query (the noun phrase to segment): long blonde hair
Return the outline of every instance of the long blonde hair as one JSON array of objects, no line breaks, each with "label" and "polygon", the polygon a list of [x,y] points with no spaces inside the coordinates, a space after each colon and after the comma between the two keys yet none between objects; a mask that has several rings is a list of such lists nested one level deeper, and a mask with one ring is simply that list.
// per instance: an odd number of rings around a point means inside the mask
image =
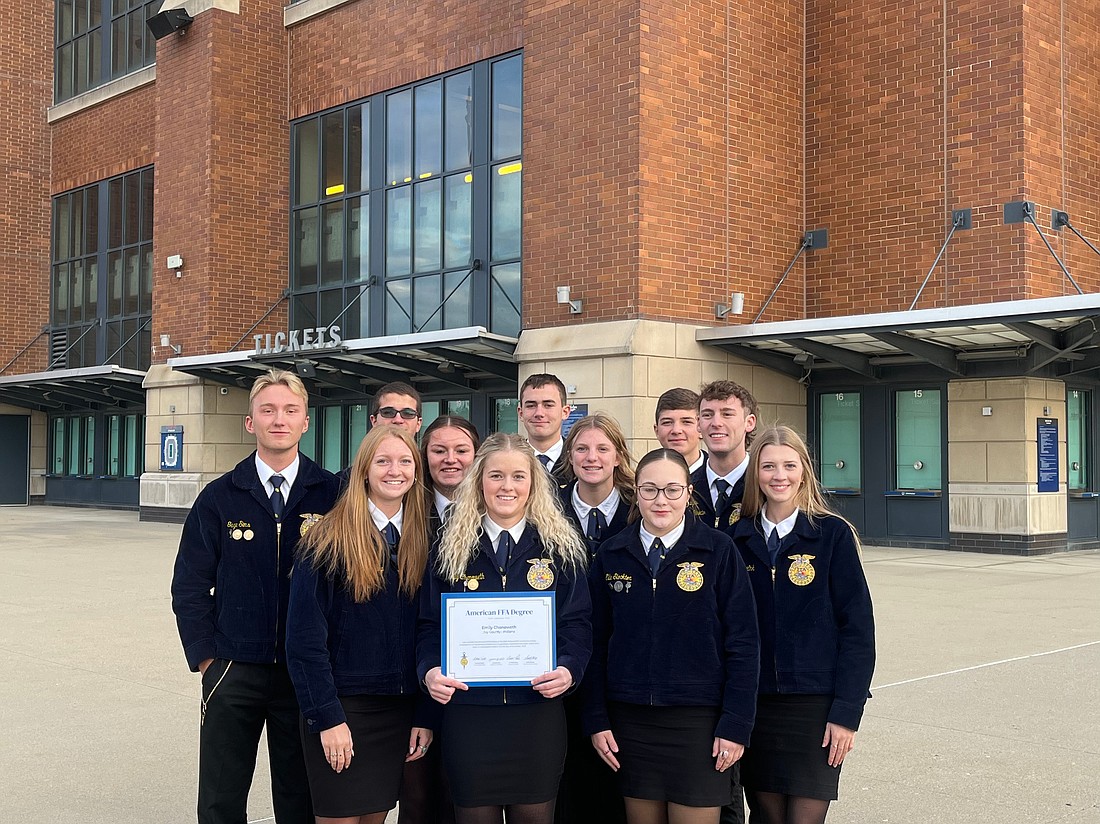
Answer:
[{"label": "long blonde hair", "polygon": [[384,538],[373,522],[369,507],[368,471],[381,444],[388,438],[399,440],[409,449],[414,461],[415,473],[413,486],[404,496],[401,537],[398,552],[398,574],[400,590],[410,598],[415,595],[421,584],[428,554],[427,521],[427,497],[423,491],[423,469],[418,449],[410,434],[400,426],[375,426],[362,440],[352,465],[348,485],[330,512],[309,529],[298,545],[302,557],[312,561],[315,568],[334,578],[342,577],[355,602],[363,602],[384,588],[384,572],[388,559],[389,550]]},{"label": "long blonde hair", "polygon": [[525,514],[526,521],[536,527],[546,552],[564,568],[583,569],[586,561],[585,544],[562,512],[548,474],[538,461],[533,450],[526,441],[517,435],[498,432],[488,437],[482,444],[468,473],[456,491],[453,512],[447,523],[439,550],[438,572],[445,581],[457,581],[466,571],[478,550],[483,530],[482,521],[486,508],[482,483],[488,459],[495,454],[512,451],[522,454],[526,459],[531,480],[531,488]]},{"label": "long blonde hair", "polygon": [[572,464],[572,452],[576,441],[583,432],[592,429],[597,429],[603,433],[615,448],[619,464],[613,471],[613,485],[618,490],[625,505],[629,506],[634,498],[634,477],[633,460],[626,442],[625,436],[616,420],[606,413],[598,412],[580,419],[573,424],[563,446],[562,457],[565,467],[561,477],[564,482],[569,483],[577,479]]},{"label": "long blonde hair", "polygon": [[828,505],[805,442],[797,432],[785,425],[777,425],[763,430],[754,438],[745,480],[745,490],[742,505],[742,517],[755,517],[760,513],[767,499],[759,484],[759,468],[763,449],[768,446],[784,446],[795,450],[803,467],[802,483],[795,494],[795,503],[811,522],[821,517],[832,516],[840,519],[851,529],[858,549],[861,545],[857,531],[851,523]]}]

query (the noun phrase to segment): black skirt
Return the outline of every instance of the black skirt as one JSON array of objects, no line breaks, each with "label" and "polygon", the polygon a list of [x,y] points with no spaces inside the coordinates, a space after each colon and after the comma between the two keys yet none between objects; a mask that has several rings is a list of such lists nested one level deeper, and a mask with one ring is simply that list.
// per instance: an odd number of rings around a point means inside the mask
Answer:
[{"label": "black skirt", "polygon": [[837,800],[840,768],[828,766],[828,748],[821,746],[833,697],[825,695],[761,695],[758,699],[756,720],[750,745],[742,761],[741,779],[746,791],[773,792],[792,796],[827,800]]},{"label": "black skirt", "polygon": [[397,803],[408,746],[416,698],[412,696],[355,695],[340,697],[352,738],[354,753],[351,765],[338,774],[334,771],[325,757],[319,734],[307,730],[304,718],[299,722],[306,768],[315,815],[323,817],[349,817],[391,810]]},{"label": "black skirt", "polygon": [[565,716],[561,697],[532,703],[486,706],[450,703],[444,707],[442,728],[444,765],[455,805],[463,807],[543,803],[556,797],[564,765],[567,741]]},{"label": "black skirt", "polygon": [[692,807],[722,807],[732,802],[737,767],[718,773],[712,754],[716,727],[720,714],[718,707],[678,706],[648,706],[611,702],[608,706],[612,732],[619,748],[619,783],[623,797],[664,801]]}]

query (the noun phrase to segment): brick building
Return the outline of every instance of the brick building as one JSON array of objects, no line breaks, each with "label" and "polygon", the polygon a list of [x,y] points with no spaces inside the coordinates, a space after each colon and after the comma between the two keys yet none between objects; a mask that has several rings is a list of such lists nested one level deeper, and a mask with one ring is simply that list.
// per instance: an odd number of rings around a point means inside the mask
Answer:
[{"label": "brick building", "polygon": [[[788,422],[808,433],[826,484],[869,542],[1034,552],[1095,544],[1100,534],[1096,399],[1100,361],[1100,213],[1100,25],[1084,0],[975,3],[649,2],[297,0],[31,0],[0,12],[0,83],[9,109],[0,150],[0,303],[0,448],[5,468],[0,500],[138,507],[143,518],[181,518],[202,485],[249,452],[241,421],[252,376],[273,364],[299,370],[312,390],[307,453],[337,469],[365,431],[370,394],[388,379],[410,379],[426,397],[425,418],[450,410],[470,417],[482,431],[515,427],[515,388],[526,374],[552,370],[569,384],[574,405],[616,415],[639,453],[652,444],[653,400],[667,388],[729,377],[747,385],[761,401],[763,422]],[[145,20],[168,8],[185,8],[194,22],[156,41]],[[162,469],[162,437],[183,445]]]}]

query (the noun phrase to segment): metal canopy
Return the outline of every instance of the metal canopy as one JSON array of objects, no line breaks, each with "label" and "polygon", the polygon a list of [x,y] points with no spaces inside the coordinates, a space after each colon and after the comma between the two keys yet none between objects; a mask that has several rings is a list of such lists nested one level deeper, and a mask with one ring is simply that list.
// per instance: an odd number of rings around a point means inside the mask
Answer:
[{"label": "metal canopy", "polygon": [[104,365],[0,377],[0,402],[45,412],[63,412],[81,410],[131,409],[145,407],[145,393],[142,385],[146,372],[109,365]]},{"label": "metal canopy", "polygon": [[910,311],[707,328],[697,331],[697,341],[718,347],[744,359],[803,380],[851,380],[854,376],[871,380],[897,380],[934,374],[946,379],[1033,376],[1047,378],[1064,378],[1100,369],[1100,293],[1062,297]]},{"label": "metal canopy", "polygon": [[254,350],[168,359],[169,367],[218,383],[248,388],[257,377],[272,367],[298,372],[313,398],[323,401],[361,401],[373,394],[380,385],[395,381],[409,382],[423,395],[493,391],[514,392],[519,370],[512,357],[518,340],[488,332],[482,326],[349,340],[334,348],[314,349],[265,354]]}]

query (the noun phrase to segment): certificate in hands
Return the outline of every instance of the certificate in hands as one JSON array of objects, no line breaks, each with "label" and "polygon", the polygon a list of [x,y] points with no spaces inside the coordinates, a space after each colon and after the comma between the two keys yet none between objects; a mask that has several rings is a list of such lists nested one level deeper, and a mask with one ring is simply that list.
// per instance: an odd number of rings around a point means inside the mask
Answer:
[{"label": "certificate in hands", "polygon": [[465,592],[442,594],[442,673],[472,686],[500,686],[529,685],[531,680],[556,668],[555,593],[504,593],[482,594]]}]

